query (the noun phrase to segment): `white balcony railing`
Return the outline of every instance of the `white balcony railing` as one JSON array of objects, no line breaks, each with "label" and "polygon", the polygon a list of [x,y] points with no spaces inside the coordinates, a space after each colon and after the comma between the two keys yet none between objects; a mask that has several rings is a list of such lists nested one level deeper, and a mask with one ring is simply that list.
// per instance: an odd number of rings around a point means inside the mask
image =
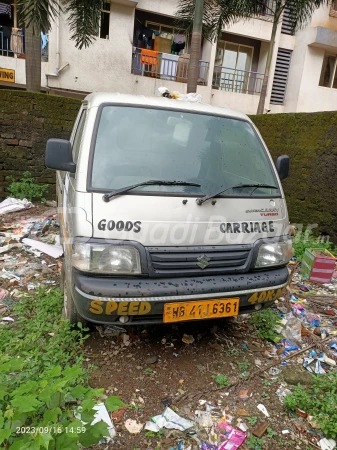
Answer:
[{"label": "white balcony railing", "polygon": [[[134,74],[154,78],[159,78],[164,80],[168,80],[187,83],[189,63],[190,63],[189,58],[181,56],[168,54],[164,53],[150,52],[144,49],[134,48],[132,59],[132,65],[131,72]],[[209,63],[205,61],[201,60],[199,64],[199,75],[198,84],[207,85],[207,80],[209,68]]]},{"label": "white balcony railing", "polygon": [[215,66],[213,76],[212,88],[218,89],[230,92],[242,93],[247,94],[260,94],[264,77],[263,73],[254,72],[234,69],[219,66]]}]

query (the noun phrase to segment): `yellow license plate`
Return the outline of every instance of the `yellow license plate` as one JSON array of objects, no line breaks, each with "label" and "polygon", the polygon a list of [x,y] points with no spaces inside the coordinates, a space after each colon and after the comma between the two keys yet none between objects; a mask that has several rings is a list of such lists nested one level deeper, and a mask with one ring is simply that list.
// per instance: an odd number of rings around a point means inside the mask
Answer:
[{"label": "yellow license plate", "polygon": [[239,309],[239,298],[231,298],[229,299],[223,299],[199,301],[183,302],[169,303],[164,305],[164,312],[163,321],[164,323],[184,321],[206,319],[225,317],[238,315]]}]

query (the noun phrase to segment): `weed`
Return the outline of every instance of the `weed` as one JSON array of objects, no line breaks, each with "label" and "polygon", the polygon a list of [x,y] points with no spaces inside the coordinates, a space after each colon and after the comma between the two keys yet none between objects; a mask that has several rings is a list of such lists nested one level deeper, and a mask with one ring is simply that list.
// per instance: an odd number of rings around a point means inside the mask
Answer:
[{"label": "weed", "polygon": [[[39,450],[43,448],[53,449],[57,448],[78,449],[79,442],[85,448],[99,442],[107,433],[107,425],[102,422],[90,426],[96,412],[92,409],[98,401],[102,401],[104,389],[93,389],[86,386],[87,374],[82,365],[84,359],[82,347],[86,337],[86,329],[76,329],[63,319],[61,313],[63,304],[61,292],[57,289],[47,291],[40,289],[33,294],[24,296],[14,307],[15,327],[0,326],[0,448],[16,450],[27,448]],[[118,411],[124,404],[119,398],[112,396],[104,400],[108,411]],[[81,418],[87,425],[75,417],[75,409],[81,406]]]},{"label": "weed", "polygon": [[265,379],[266,380],[262,380],[262,384],[267,387],[271,385],[271,382],[270,381]]},{"label": "weed", "polygon": [[230,385],[230,383],[227,376],[222,374],[218,374],[218,375],[212,377],[218,385],[222,388]]},{"label": "weed", "polygon": [[155,438],[160,439],[163,437],[164,433],[164,431],[162,430],[157,431],[159,432],[149,431],[148,430],[145,434],[145,437],[151,438]]},{"label": "weed", "polygon": [[240,371],[246,371],[248,368],[249,370],[250,364],[247,360],[242,360],[244,361],[237,361],[236,363]]},{"label": "weed", "polygon": [[280,325],[281,321],[280,317],[278,316],[276,312],[271,309],[267,309],[256,313],[252,315],[249,321],[250,324],[255,326],[257,330],[257,334],[261,339],[265,339],[277,343],[282,339],[282,336],[275,331],[276,326]]},{"label": "weed", "polygon": [[314,416],[315,420],[320,424],[323,432],[331,437],[336,438],[337,434],[337,415],[335,406],[337,399],[336,389],[337,383],[337,376],[335,372],[323,378],[313,378],[313,386],[305,390],[300,385],[295,389],[294,393],[286,397],[285,404],[288,409],[294,410],[297,408],[304,409]]},{"label": "weed", "polygon": [[271,399],[270,398],[269,394],[265,392],[262,392],[261,397],[267,400]]},{"label": "weed", "polygon": [[278,433],[270,428],[267,428],[267,437],[268,439],[272,439],[276,436],[277,436]]},{"label": "weed", "polygon": [[324,377],[313,377],[313,384],[308,387],[297,386],[292,394],[288,395],[284,400],[284,403],[287,409],[294,411],[299,408],[307,412],[308,414],[313,416],[315,421],[320,425],[322,433],[328,438],[336,439],[337,435],[337,411],[336,407],[337,401],[337,372],[326,373]]},{"label": "weed", "polygon": [[38,200],[45,201],[43,197],[44,193],[48,192],[48,185],[43,185],[35,183],[35,178],[32,178],[30,171],[25,171],[20,181],[15,181],[14,177],[7,177],[7,180],[12,182],[11,183],[8,188],[11,195],[16,198],[21,200],[25,198],[30,201],[34,200]]},{"label": "weed", "polygon": [[256,450],[262,450],[263,440],[262,438],[259,438],[252,436],[249,437],[248,447],[249,449]]},{"label": "weed", "polygon": [[229,350],[225,352],[225,356],[230,357],[237,357],[242,355],[243,353],[243,351],[239,349],[233,349]]},{"label": "weed", "polygon": [[247,417],[247,420],[250,425],[253,426],[257,423],[258,419],[258,417],[256,416],[250,416],[252,417]]},{"label": "weed", "polygon": [[314,237],[311,230],[303,234],[298,232],[293,239],[293,247],[295,251],[295,255],[298,260],[301,261],[306,249],[309,248],[315,249],[316,248],[323,248],[332,252],[332,253],[336,252],[336,248],[333,243],[328,240],[323,236],[319,237]]}]

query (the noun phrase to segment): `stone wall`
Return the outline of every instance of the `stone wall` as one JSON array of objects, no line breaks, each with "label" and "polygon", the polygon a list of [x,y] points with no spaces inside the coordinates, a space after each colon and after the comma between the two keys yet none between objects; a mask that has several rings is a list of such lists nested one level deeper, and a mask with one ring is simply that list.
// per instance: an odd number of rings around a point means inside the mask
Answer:
[{"label": "stone wall", "polygon": [[[317,223],[320,231],[331,235],[337,243],[337,229],[336,218],[337,204],[336,185],[337,161],[337,112],[321,112],[319,113],[305,113],[252,116],[268,146],[274,159],[283,154],[289,155],[291,159],[291,168],[290,177],[283,182],[286,195],[290,218],[293,223]],[[8,196],[6,176],[12,176],[19,181],[23,172],[29,170],[39,183],[50,184],[48,198],[55,198],[55,172],[45,168],[44,155],[46,142],[49,137],[68,138],[80,106],[80,100],[16,91],[0,90],[0,198]]]},{"label": "stone wall", "polygon": [[51,185],[46,196],[50,198],[55,198],[55,171],[45,169],[44,159],[46,142],[50,137],[68,139],[75,119],[80,106],[79,100],[20,91],[0,90],[0,199],[8,196],[7,186],[10,182],[6,178],[11,176],[16,180],[21,179],[23,171],[29,171],[38,183]]},{"label": "stone wall", "polygon": [[275,161],[279,155],[288,155],[290,159],[290,177],[283,181],[289,214],[292,223],[306,224],[318,224],[317,231],[330,235],[334,242],[337,242],[337,190],[336,185],[337,163],[337,112],[319,112],[317,113],[296,113],[253,116],[251,118],[259,129]]}]

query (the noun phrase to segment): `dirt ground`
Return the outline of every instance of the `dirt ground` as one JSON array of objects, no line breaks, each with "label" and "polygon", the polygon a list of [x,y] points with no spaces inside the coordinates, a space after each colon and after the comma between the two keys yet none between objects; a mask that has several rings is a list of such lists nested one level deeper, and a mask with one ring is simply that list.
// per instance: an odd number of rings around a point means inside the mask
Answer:
[{"label": "dirt ground", "polygon": [[[211,409],[215,423],[223,417],[235,428],[246,427],[248,436],[239,449],[269,450],[290,447],[302,450],[316,447],[317,437],[312,429],[309,433],[307,423],[296,415],[288,413],[276,392],[281,386],[292,389],[291,384],[308,384],[312,376],[302,366],[303,356],[292,358],[284,365],[280,365],[282,358],[273,353],[273,345],[259,339],[254,328],[248,324],[249,316],[240,316],[236,318],[193,322],[171,325],[126,328],[126,332],[115,336],[101,336],[103,329],[98,330],[94,325],[90,326],[90,335],[85,344],[86,364],[90,370],[90,386],[105,389],[107,395],[118,395],[127,406],[111,416],[116,430],[116,437],[113,443],[94,446],[95,450],[200,449],[202,440],[208,440],[210,431],[202,430],[197,433],[168,430],[156,435],[143,429],[139,434],[132,434],[125,427],[126,419],[132,419],[143,425],[154,416],[161,414],[168,405],[185,419],[196,420],[195,410]],[[16,248],[7,253],[0,254],[0,263],[8,272],[21,273],[18,280],[0,277],[0,286],[9,291],[13,301],[19,301],[21,291],[27,291],[30,282],[58,285],[61,261],[57,261],[45,255],[41,257],[28,253],[20,248]],[[32,210],[6,215],[0,219],[0,231],[7,230],[7,225],[29,217],[54,215],[55,210],[41,206]],[[252,444],[252,431],[263,422],[267,422],[270,431],[264,434],[263,442]],[[234,388],[220,387],[213,378],[219,374],[226,375],[230,383],[240,382]],[[269,368],[253,377],[255,371],[265,368],[272,362],[276,363],[277,374],[271,374]],[[46,240],[58,231],[55,223],[46,235]],[[260,404],[264,405],[270,417],[267,417],[256,407]],[[188,344],[183,342],[184,335],[193,342]],[[282,310],[282,301],[278,305]]]},{"label": "dirt ground", "polygon": [[[133,329],[128,333],[130,337],[130,345],[126,347],[119,338],[101,337],[98,332],[92,331],[86,346],[86,355],[88,362],[96,367],[91,376],[92,387],[103,387],[109,391],[107,395],[119,395],[125,403],[136,405],[130,407],[121,415],[113,420],[118,434],[114,443],[96,448],[119,449],[175,449],[180,441],[184,441],[187,449],[189,444],[194,448],[200,448],[195,440],[184,436],[181,432],[165,431],[162,437],[150,436],[144,431],[136,435],[130,434],[123,425],[129,417],[143,424],[153,416],[163,412],[168,401],[177,407],[176,412],[187,419],[195,420],[194,410],[205,410],[205,406],[198,403],[204,399],[210,404],[218,407],[218,415],[234,416],[231,423],[235,427],[243,421],[251,432],[259,423],[267,421],[271,429],[276,432],[274,436],[264,439],[263,449],[291,447],[299,449],[308,449],[307,443],[300,441],[296,431],[297,419],[287,413],[276,392],[283,380],[282,370],[298,372],[299,381],[303,370],[296,358],[284,366],[276,365],[282,372],[274,377],[267,371],[261,375],[245,381],[246,376],[271,363],[273,359],[269,355],[272,346],[263,342],[256,337],[254,330],[247,325],[247,317],[236,320],[231,319],[192,323],[185,323],[178,326],[161,326]],[[241,381],[238,386],[229,390],[225,386],[222,390],[213,379],[218,374],[227,375],[230,382]],[[193,335],[195,340],[192,344],[184,344],[181,339],[185,333]],[[268,420],[257,408],[257,404],[264,404],[270,416]],[[249,389],[252,395],[246,400],[240,399],[240,391]],[[151,356],[158,361],[152,365],[146,362]],[[248,439],[240,448],[248,448]],[[289,430],[289,434],[282,434],[282,430]],[[256,425],[249,425],[255,421]]]}]

